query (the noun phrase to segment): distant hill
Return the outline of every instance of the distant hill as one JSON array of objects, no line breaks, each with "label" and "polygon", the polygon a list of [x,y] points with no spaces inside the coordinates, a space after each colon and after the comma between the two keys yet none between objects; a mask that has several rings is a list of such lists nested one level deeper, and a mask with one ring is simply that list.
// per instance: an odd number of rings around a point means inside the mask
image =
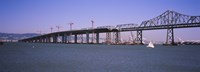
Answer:
[{"label": "distant hill", "polygon": [[26,33],[22,34],[12,33],[1,33],[0,31],[0,41],[16,41],[22,39],[28,38],[40,35],[41,34],[33,33]]}]

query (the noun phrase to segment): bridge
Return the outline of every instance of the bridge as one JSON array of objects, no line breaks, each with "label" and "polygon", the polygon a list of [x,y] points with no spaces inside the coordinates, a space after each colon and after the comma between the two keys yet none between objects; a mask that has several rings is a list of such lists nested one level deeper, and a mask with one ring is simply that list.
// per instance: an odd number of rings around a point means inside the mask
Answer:
[{"label": "bridge", "polygon": [[[138,44],[143,44],[142,40],[143,35],[142,34],[143,31],[165,29],[167,30],[166,39],[166,40],[165,44],[170,45],[174,45],[174,29],[179,28],[187,28],[200,27],[200,16],[191,16],[179,13],[174,11],[168,10],[167,11],[160,15],[156,17],[149,20],[143,21],[140,25],[132,23],[128,24],[122,24],[115,26],[102,26],[95,28],[86,28],[78,30],[73,30],[57,32],[47,34],[30,38],[19,40],[21,42],[32,42],[51,43],[57,43],[59,42],[58,39],[61,39],[60,43],[97,43],[98,45],[100,37],[99,36],[100,33],[106,33],[106,43],[111,43],[120,44],[121,42],[120,37],[121,39],[121,35],[120,32],[136,31],[137,32],[136,35],[135,43]],[[90,38],[91,40],[90,36],[91,34],[97,36],[95,37],[96,41],[94,42],[93,37],[91,41]],[[83,35],[86,35],[86,42],[84,42]],[[114,37],[114,41],[113,43],[111,39],[113,33]],[[78,35],[80,39],[81,37],[81,41],[80,42],[76,41],[78,40]],[[73,42],[72,41],[72,37],[74,37],[73,40]]]}]

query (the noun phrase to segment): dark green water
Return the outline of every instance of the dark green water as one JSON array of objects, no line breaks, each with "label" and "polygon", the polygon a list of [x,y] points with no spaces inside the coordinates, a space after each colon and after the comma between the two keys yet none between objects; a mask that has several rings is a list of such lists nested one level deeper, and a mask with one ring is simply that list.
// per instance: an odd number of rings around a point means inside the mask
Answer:
[{"label": "dark green water", "polygon": [[192,46],[187,45],[179,46],[168,46],[156,45],[154,49],[147,48],[146,45],[135,45],[137,46],[129,45],[98,45],[76,44],[54,44],[48,43],[50,44],[44,43],[6,43],[2,46],[0,46],[0,72],[200,72],[200,46],[196,45]]}]

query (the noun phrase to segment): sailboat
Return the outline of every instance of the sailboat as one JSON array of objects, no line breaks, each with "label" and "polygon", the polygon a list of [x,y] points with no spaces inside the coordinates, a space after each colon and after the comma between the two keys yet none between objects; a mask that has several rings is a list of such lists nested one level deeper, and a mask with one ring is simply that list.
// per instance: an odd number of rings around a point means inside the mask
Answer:
[{"label": "sailboat", "polygon": [[150,42],[147,47],[150,48],[154,48],[154,44],[150,41]]}]

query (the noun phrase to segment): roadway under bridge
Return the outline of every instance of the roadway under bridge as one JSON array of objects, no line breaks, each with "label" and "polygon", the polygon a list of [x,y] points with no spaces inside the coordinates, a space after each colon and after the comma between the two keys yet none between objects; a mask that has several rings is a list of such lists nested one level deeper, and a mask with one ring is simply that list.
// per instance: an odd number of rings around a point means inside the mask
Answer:
[{"label": "roadway under bridge", "polygon": [[[165,44],[170,45],[174,45],[174,29],[179,28],[187,28],[200,27],[200,16],[191,16],[183,14],[173,11],[168,10],[162,14],[156,17],[149,20],[143,21],[140,25],[132,23],[130,24],[123,24],[115,26],[102,26],[95,28],[88,28],[77,30],[64,31],[51,33],[43,35],[25,39],[19,40],[21,42],[31,42],[50,43],[90,43],[99,43],[100,35],[98,34],[102,33],[106,33],[106,38],[105,43],[110,44],[120,44],[122,43],[121,39],[121,35],[120,32],[136,31],[137,36],[133,43],[138,44],[143,44],[143,38],[142,31],[146,30],[146,31],[150,30],[154,30],[165,29],[167,30],[166,39],[166,40]],[[86,41],[83,40],[85,34]],[[81,41],[78,41],[78,38],[81,38]],[[114,40],[113,42],[111,39],[112,37]],[[92,33],[92,39],[90,36]],[[62,39],[59,41],[57,40]],[[94,35],[96,36],[93,36]]]}]

